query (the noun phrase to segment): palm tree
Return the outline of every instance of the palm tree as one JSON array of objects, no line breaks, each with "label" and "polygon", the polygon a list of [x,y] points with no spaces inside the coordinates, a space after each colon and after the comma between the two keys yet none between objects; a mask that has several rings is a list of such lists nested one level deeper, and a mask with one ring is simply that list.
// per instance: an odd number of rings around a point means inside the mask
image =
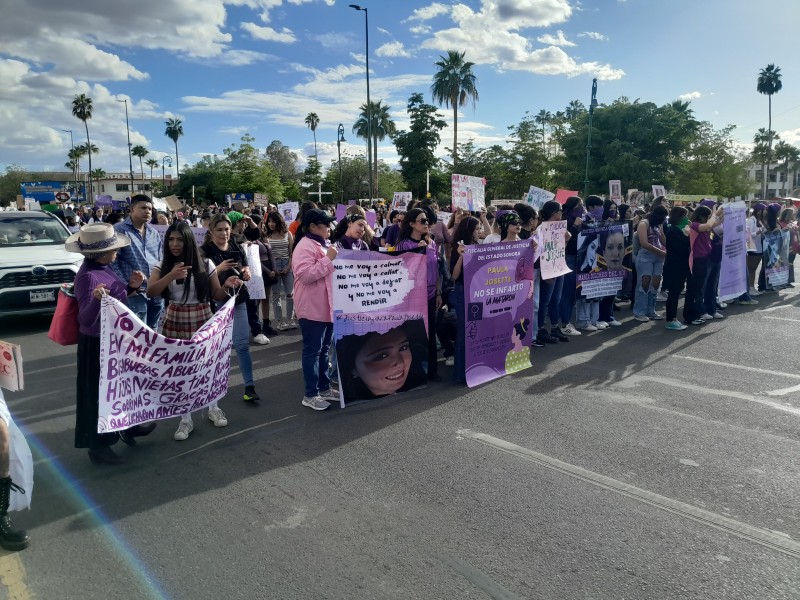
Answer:
[{"label": "palm tree", "polygon": [[144,180],[143,167],[143,158],[148,155],[148,151],[146,147],[139,145],[135,145],[131,150],[132,155],[139,158],[140,162],[140,168],[142,180]]},{"label": "palm tree", "polygon": [[453,111],[454,140],[453,145],[453,168],[456,169],[457,159],[457,116],[458,108],[466,105],[467,101],[471,99],[474,107],[475,103],[478,99],[478,93],[476,85],[477,79],[471,70],[475,63],[464,61],[465,52],[449,50],[446,57],[440,56],[441,60],[434,63],[440,69],[434,74],[433,83],[431,89],[434,101],[447,107],[452,107]]},{"label": "palm tree", "polygon": [[92,167],[91,156],[92,146],[90,140],[88,128],[88,120],[91,119],[93,110],[92,99],[84,94],[80,94],[75,96],[72,103],[72,114],[84,123],[86,131],[87,141],[86,147],[88,152],[89,172],[89,177],[88,200],[92,203],[92,184],[91,173]]},{"label": "palm tree", "polygon": [[317,152],[316,137],[315,133],[320,121],[319,116],[314,112],[310,112],[305,118],[304,123],[311,129],[314,139],[315,158],[318,158]]},{"label": "palm tree", "polygon": [[102,179],[106,176],[106,172],[101,168],[95,168],[97,169],[93,169],[90,173],[91,177],[96,181]]},{"label": "palm tree", "polygon": [[586,112],[586,109],[582,102],[578,100],[572,100],[566,108],[565,113],[566,118],[571,121]]},{"label": "palm tree", "polygon": [[542,127],[542,147],[543,153],[546,157],[546,126],[552,121],[553,117],[552,113],[542,108],[534,118],[534,122]]},{"label": "palm tree", "polygon": [[764,128],[759,128],[753,139],[754,146],[751,152],[751,155],[754,161],[762,165],[762,178],[763,182],[762,195],[762,200],[766,198],[766,184],[768,177],[768,172],[770,160],[770,151],[769,146],[770,140],[779,140],[780,136],[771,131],[769,131]]},{"label": "palm tree", "polygon": [[181,120],[176,118],[171,118],[165,122],[166,127],[165,135],[173,141],[175,145],[176,156],[176,160],[175,162],[177,177],[180,178],[178,148],[178,139],[184,134]]},{"label": "palm tree", "polygon": [[152,185],[153,175],[153,169],[158,167],[159,165],[159,161],[155,159],[151,158],[145,161],[145,163],[150,169],[150,177],[151,183]]},{"label": "palm tree", "polygon": [[785,173],[786,191],[782,190],[781,196],[788,196],[790,193],[793,186],[789,184],[790,180],[789,175],[789,166],[790,162],[794,164],[796,169],[797,162],[800,160],[800,149],[784,141],[779,141],[776,145],[774,155],[777,161],[783,161],[784,165]]},{"label": "palm tree", "polygon": [[[371,101],[369,113],[368,112],[366,103],[361,105],[359,118],[352,128],[354,134],[363,139],[368,140],[368,152],[372,153],[373,158],[374,184],[374,192],[377,193],[378,187],[378,142],[384,140],[387,136],[390,137],[396,132],[396,125],[391,119],[388,110],[388,106],[382,104],[382,99],[377,102]],[[368,113],[371,117],[371,129],[368,125]],[[370,130],[372,135],[372,140],[368,139]]]},{"label": "palm tree", "polygon": [[[768,131],[772,133],[771,118],[771,99],[772,95],[778,93],[782,88],[780,68],[772,64],[768,64],[766,68],[760,70],[757,82],[757,92],[768,96],[769,117],[768,124]],[[767,165],[771,163],[772,137],[768,140]],[[765,169],[763,179],[763,198],[766,198],[767,178]]]}]

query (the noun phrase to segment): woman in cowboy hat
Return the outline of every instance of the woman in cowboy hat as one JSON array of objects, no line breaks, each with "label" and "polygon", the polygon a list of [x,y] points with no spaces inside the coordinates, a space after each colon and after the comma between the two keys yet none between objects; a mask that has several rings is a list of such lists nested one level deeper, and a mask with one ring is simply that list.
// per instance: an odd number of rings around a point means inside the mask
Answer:
[{"label": "woman in cowboy hat", "polygon": [[100,364],[100,302],[103,294],[108,294],[125,303],[129,295],[136,294],[144,279],[142,271],[133,271],[127,285],[121,282],[109,265],[116,259],[117,250],[130,245],[130,239],[124,235],[116,233],[112,225],[105,223],[94,223],[85,226],[66,240],[65,250],[83,254],[85,259],[75,278],[74,290],[79,309],[79,332],[77,356],[77,398],[75,444],[76,448],[88,448],[90,461],[100,464],[119,464],[123,460],[109,447],[120,439],[131,445],[135,444],[134,436],[148,435],[154,428],[155,424],[140,425],[119,433],[97,434]]}]

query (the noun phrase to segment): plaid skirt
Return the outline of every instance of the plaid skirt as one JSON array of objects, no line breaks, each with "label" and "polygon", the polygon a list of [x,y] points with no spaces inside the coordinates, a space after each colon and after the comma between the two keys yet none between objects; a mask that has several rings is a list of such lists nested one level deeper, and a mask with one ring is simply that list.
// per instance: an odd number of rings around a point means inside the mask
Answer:
[{"label": "plaid skirt", "polygon": [[205,303],[201,304],[197,304],[185,305],[170,303],[167,308],[166,315],[162,330],[162,335],[169,338],[187,340],[213,316],[209,305]]}]

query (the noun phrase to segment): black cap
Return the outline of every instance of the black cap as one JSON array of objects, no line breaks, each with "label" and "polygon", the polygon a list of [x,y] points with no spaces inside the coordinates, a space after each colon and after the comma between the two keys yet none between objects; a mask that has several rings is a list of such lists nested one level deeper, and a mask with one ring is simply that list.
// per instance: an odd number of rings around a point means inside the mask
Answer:
[{"label": "black cap", "polygon": [[334,221],[335,219],[327,214],[327,213],[319,209],[310,209],[304,215],[302,221],[302,226],[307,227],[313,224],[317,224],[328,225]]}]

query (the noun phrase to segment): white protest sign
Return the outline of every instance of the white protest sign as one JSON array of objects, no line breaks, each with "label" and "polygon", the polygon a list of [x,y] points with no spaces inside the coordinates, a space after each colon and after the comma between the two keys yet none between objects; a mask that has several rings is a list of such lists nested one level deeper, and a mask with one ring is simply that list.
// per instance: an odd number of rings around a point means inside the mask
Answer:
[{"label": "white protest sign", "polygon": [[393,198],[391,209],[394,210],[406,211],[408,205],[412,200],[412,192],[395,192]]},{"label": "white protest sign", "polygon": [[484,198],[485,180],[480,177],[476,177],[454,174],[451,176],[452,194],[452,211],[461,208],[470,211],[478,211],[486,208]]},{"label": "white protest sign", "polygon": [[609,180],[609,199],[615,202],[619,202],[622,198],[621,191],[621,180]]},{"label": "white protest sign", "polygon": [[565,260],[565,252],[567,225],[566,221],[548,221],[541,224],[537,230],[540,240],[537,250],[540,266],[542,279],[551,279],[570,272]]},{"label": "white protest sign", "polygon": [[287,224],[295,220],[299,211],[299,203],[295,201],[291,202],[282,203],[277,205],[278,211],[279,213]]},{"label": "white protest sign", "polygon": [[378,308],[385,310],[401,305],[409,292],[413,289],[414,283],[401,257],[377,261],[363,262],[352,260],[334,260],[333,291],[336,302],[337,309],[345,313],[357,313]]},{"label": "white protest sign", "polygon": [[119,431],[141,423],[178,416],[196,411],[221,398],[227,393],[230,364],[234,303],[233,297],[188,340],[175,340],[159,335],[145,325],[125,304],[110,296],[105,296],[101,303],[100,375],[98,433]]},{"label": "white protest sign", "polygon": [[11,391],[19,391],[24,389],[24,383],[22,361],[21,349],[19,345],[6,342],[0,340],[0,386]]},{"label": "white protest sign", "polygon": [[452,215],[452,213],[443,211],[438,211],[437,214],[437,220],[438,222],[442,222],[446,227]]},{"label": "white protest sign", "polygon": [[555,194],[546,190],[531,185],[528,191],[524,198],[525,202],[536,210],[540,210],[545,203],[555,198]]},{"label": "white protest sign", "polygon": [[259,246],[255,243],[243,244],[250,272],[252,277],[244,283],[252,300],[266,299],[266,293],[259,252]]}]

